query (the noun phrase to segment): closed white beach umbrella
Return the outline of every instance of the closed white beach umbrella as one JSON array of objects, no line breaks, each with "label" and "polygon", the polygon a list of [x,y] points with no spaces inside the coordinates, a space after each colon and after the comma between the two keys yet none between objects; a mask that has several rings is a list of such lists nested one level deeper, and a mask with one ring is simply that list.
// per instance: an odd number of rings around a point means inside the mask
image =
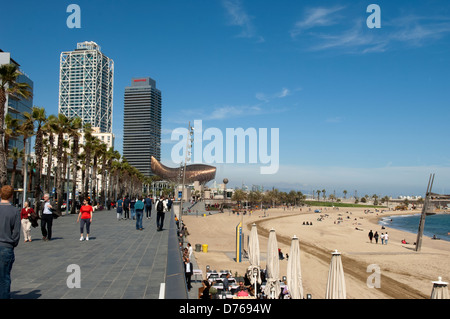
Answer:
[{"label": "closed white beach umbrella", "polygon": [[247,274],[249,278],[251,283],[255,286],[255,295],[256,293],[256,283],[261,284],[260,267],[260,255],[259,242],[256,224],[253,224],[249,240],[249,259],[250,265],[247,270]]},{"label": "closed white beach umbrella", "polygon": [[272,228],[269,234],[267,252],[266,275],[267,281],[264,292],[269,299],[275,299],[279,296],[281,288],[280,289],[279,274],[279,260],[277,239],[275,230]]},{"label": "closed white beach umbrella", "polygon": [[336,249],[332,254],[328,277],[326,293],[325,299],[346,299],[346,288],[343,268],[342,264],[341,255]]},{"label": "closed white beach umbrella", "polygon": [[303,291],[301,270],[300,255],[299,239],[295,235],[292,239],[287,267],[287,283],[291,298],[294,299],[303,299]]},{"label": "closed white beach umbrella", "polygon": [[438,281],[433,281],[433,287],[431,295],[431,299],[449,299],[448,284],[448,282],[443,282],[441,277],[438,277]]}]

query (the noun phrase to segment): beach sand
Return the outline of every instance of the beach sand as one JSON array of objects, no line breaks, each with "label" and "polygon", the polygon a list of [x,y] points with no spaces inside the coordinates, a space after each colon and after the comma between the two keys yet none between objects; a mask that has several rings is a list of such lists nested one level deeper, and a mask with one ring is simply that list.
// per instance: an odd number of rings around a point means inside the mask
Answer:
[{"label": "beach sand", "polygon": [[[244,246],[246,250],[252,223],[257,223],[261,256],[261,267],[265,269],[268,235],[271,228],[275,229],[279,247],[284,254],[289,253],[291,238],[295,235],[299,237],[301,266],[304,294],[311,294],[313,299],[323,299],[325,295],[327,280],[332,251],[337,250],[341,253],[348,299],[426,299],[430,297],[434,281],[440,276],[443,281],[450,282],[450,242],[423,237],[422,249],[419,253],[414,250],[417,235],[389,228],[382,229],[378,222],[380,218],[398,214],[417,214],[421,211],[377,211],[373,208],[323,208],[319,214],[313,212],[320,207],[311,207],[311,211],[307,208],[283,209],[284,208],[269,209],[265,214],[260,210],[244,216],[226,212],[203,216],[183,216],[183,221],[189,232],[188,240],[193,247],[196,260],[205,277],[205,269],[208,264],[212,270],[231,270],[233,274],[244,275],[249,263],[246,259],[239,263],[235,262],[236,226],[243,220]],[[382,245],[381,241],[370,243],[368,236],[369,230],[380,233],[388,231],[389,240],[387,245]],[[375,283],[373,270],[367,271],[369,265],[377,265],[381,271],[380,288],[369,288],[368,281],[371,287]],[[280,276],[286,276],[287,260],[280,260]],[[208,245],[208,252],[195,252],[196,244]],[[411,244],[401,244],[402,239]],[[313,225],[302,225],[308,221]],[[322,221],[316,220],[322,215]]]}]

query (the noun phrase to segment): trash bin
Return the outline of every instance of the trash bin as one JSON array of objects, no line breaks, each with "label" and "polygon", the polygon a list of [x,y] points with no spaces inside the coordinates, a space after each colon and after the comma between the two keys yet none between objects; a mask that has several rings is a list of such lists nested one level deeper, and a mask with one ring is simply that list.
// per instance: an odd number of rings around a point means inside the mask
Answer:
[{"label": "trash bin", "polygon": [[195,250],[196,252],[200,252],[201,250],[201,244],[196,244],[195,246]]},{"label": "trash bin", "polygon": [[208,249],[208,245],[207,244],[203,244],[205,245],[202,245],[203,251],[205,253],[207,253]]}]

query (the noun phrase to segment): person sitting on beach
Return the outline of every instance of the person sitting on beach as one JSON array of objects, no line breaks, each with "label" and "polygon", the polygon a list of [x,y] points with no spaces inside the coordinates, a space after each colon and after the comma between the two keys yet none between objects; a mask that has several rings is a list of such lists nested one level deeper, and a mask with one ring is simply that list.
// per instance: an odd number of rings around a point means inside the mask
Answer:
[{"label": "person sitting on beach", "polygon": [[241,280],[240,279],[238,288],[236,290],[235,295],[240,296],[248,296],[248,288],[245,286],[243,281]]},{"label": "person sitting on beach", "polygon": [[283,254],[281,251],[281,249],[278,249],[279,257],[280,260],[283,260],[284,259]]}]

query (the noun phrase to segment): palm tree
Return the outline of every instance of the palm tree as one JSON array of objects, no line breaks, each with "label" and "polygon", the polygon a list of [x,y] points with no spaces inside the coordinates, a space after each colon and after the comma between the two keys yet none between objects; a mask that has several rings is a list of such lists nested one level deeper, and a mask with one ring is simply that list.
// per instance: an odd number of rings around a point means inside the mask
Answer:
[{"label": "palm tree", "polygon": [[18,160],[22,158],[23,154],[23,150],[21,150],[19,151],[17,147],[13,147],[11,150],[10,154],[9,152],[9,157],[12,161],[13,165],[13,168],[11,176],[11,180],[10,184],[14,189],[15,185],[15,180],[16,170],[18,162]]},{"label": "palm tree", "polygon": [[44,135],[48,135],[47,148],[47,160],[46,181],[46,185],[45,189],[49,192],[50,192],[50,182],[52,169],[53,159],[54,134],[54,133],[57,129],[57,120],[56,116],[52,115],[50,115],[47,119],[47,121],[43,124],[42,128]]},{"label": "palm tree", "polygon": [[98,160],[101,156],[102,150],[101,142],[98,138],[94,137],[93,138],[91,145],[92,157],[93,161],[92,172],[91,181],[93,184],[92,188],[93,190],[93,196],[92,196],[96,204],[98,201],[98,187],[97,178],[98,164]]},{"label": "palm tree", "polygon": [[56,181],[57,203],[57,210],[60,214],[60,208],[63,203],[63,187],[62,178],[63,174],[64,154],[64,135],[66,132],[69,125],[70,120],[64,114],[60,113],[58,114],[57,127],[58,140],[57,145],[57,159],[56,166],[57,164],[56,175]]},{"label": "palm tree", "polygon": [[93,138],[92,133],[93,131],[90,123],[86,123],[83,128],[84,136],[84,143],[83,147],[85,155],[84,156],[84,160],[85,170],[86,170],[83,182],[84,188],[84,198],[87,198],[89,195],[89,183],[90,177],[89,170],[91,166],[91,156],[92,142]]},{"label": "palm tree", "polygon": [[[30,137],[34,135],[34,119],[33,119],[31,114],[27,112],[24,112],[23,115],[24,118],[19,125],[17,129],[17,133],[22,136],[23,142],[23,149],[22,172],[23,176],[25,176],[28,164],[26,159],[27,153],[26,145],[27,141]],[[26,189],[27,185],[23,185],[24,189]]]},{"label": "palm tree", "polygon": [[10,113],[7,113],[5,117],[5,122],[4,141],[5,153],[8,158],[9,146],[9,141],[11,138],[15,138],[18,136],[17,129],[17,128],[19,124],[19,120],[16,118],[12,117]]},{"label": "palm tree", "polygon": [[0,66],[0,142],[0,185],[2,186],[7,184],[7,156],[5,150],[4,138],[5,136],[5,115],[7,107],[6,103],[7,101],[7,97],[28,99],[32,97],[30,86],[25,83],[16,82],[21,72],[16,64],[5,64]]},{"label": "palm tree", "polygon": [[46,116],[45,109],[42,107],[33,107],[32,114],[33,119],[37,122],[36,134],[35,143],[35,156],[37,173],[35,179],[35,191],[34,196],[37,200],[35,202],[35,212],[39,211],[39,207],[40,201],[39,201],[41,193],[41,181],[43,161],[43,154],[44,150],[43,145],[43,130],[42,128],[47,119]]},{"label": "palm tree", "polygon": [[[114,187],[113,189],[114,182],[113,184],[114,172],[114,163],[120,160],[120,154],[119,152],[114,150],[114,148],[110,148],[108,151],[107,169],[109,177],[109,184],[107,197],[111,199],[112,198],[116,199],[117,194],[114,190],[116,189]],[[106,177],[105,180],[106,182]]]},{"label": "palm tree", "polygon": [[68,133],[72,140],[72,181],[73,179],[72,186],[72,197],[71,214],[75,214],[76,204],[75,206],[76,200],[76,191],[77,179],[78,163],[79,141],[80,134],[79,131],[82,126],[82,120],[78,117],[74,117],[70,122],[68,128]]},{"label": "palm tree", "polygon": [[344,199],[346,199],[346,196],[348,192],[346,191],[348,190],[344,190],[343,193],[344,195]]}]

